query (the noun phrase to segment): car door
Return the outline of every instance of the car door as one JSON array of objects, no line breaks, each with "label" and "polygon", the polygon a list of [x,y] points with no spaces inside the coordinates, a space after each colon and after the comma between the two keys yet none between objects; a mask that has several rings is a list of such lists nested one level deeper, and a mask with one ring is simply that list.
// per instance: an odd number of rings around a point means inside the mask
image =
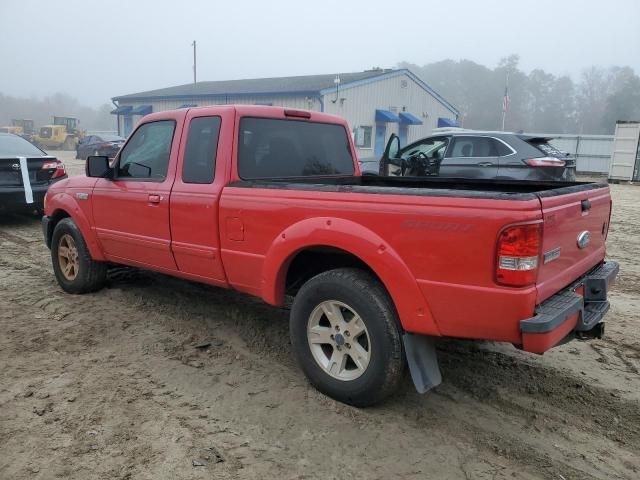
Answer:
[{"label": "car door", "polygon": [[169,200],[171,188],[174,178],[181,132],[183,113],[173,113],[174,118],[151,121],[139,125],[115,160],[113,179],[102,178],[97,181],[92,193],[92,205],[96,234],[107,258],[116,262],[173,271],[177,269],[170,246]]},{"label": "car door", "polygon": [[493,179],[497,176],[498,170],[498,153],[493,138],[485,136],[457,135],[453,137],[451,142],[440,165],[439,176],[443,177]]},{"label": "car door", "polygon": [[234,109],[229,107],[220,107],[215,115],[205,115],[197,110],[190,110],[185,120],[185,141],[182,142],[175,182],[171,193],[170,206],[172,241],[171,246],[178,269],[184,273],[217,284],[227,284],[220,253],[219,222],[218,214],[220,197],[228,176],[227,167],[230,163],[234,123]]}]

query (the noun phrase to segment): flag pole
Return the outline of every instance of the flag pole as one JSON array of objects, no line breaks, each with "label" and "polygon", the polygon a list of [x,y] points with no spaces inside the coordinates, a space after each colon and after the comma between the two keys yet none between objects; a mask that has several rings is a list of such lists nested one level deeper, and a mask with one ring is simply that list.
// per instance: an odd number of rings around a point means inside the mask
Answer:
[{"label": "flag pole", "polygon": [[503,99],[502,110],[502,131],[505,131],[505,124],[506,114],[508,107],[508,88],[509,74],[508,69],[506,73],[505,91]]}]

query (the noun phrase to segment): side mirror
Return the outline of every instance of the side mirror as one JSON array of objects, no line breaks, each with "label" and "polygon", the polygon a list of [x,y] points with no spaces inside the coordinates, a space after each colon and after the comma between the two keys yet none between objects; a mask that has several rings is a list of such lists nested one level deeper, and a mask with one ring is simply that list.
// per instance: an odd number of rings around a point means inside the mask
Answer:
[{"label": "side mirror", "polygon": [[[400,147],[400,139],[396,134],[392,134],[388,142],[383,155],[380,161],[379,172],[381,176],[397,175],[398,168],[393,167],[401,167],[403,162],[399,157]],[[393,175],[390,170],[390,166],[394,171]]]},{"label": "side mirror", "polygon": [[102,178],[109,178],[112,170],[109,165],[109,158],[106,156],[89,156],[86,163],[85,168],[86,173],[87,177]]}]

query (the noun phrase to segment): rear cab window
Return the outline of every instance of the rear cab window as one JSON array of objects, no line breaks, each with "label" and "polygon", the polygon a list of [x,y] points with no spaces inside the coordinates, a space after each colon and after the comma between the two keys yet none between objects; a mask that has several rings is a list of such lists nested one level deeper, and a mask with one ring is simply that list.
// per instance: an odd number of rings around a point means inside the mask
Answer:
[{"label": "rear cab window", "polygon": [[266,118],[243,117],[240,122],[238,154],[238,172],[242,179],[256,179],[319,176],[349,176],[354,174],[355,170],[348,133],[343,125],[317,122]]}]

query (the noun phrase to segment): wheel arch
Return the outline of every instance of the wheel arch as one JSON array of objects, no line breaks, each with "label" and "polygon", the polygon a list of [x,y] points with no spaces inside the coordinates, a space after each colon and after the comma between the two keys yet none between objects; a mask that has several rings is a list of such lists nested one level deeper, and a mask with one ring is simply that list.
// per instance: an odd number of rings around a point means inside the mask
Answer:
[{"label": "wheel arch", "polygon": [[[318,262],[312,262],[311,273],[317,274],[335,268],[347,266],[357,266],[368,270],[378,278],[389,294],[399,316],[403,327],[406,331],[434,335],[440,335],[424,296],[420,290],[414,276],[397,252],[383,239],[373,231],[355,222],[341,218],[317,217],[303,220],[285,229],[272,244],[265,256],[261,280],[262,297],[266,302],[276,305],[283,304],[287,288],[292,289],[290,274],[296,274],[296,262],[300,262],[301,256],[308,255],[321,259],[322,269],[316,269]],[[336,256],[340,256],[343,263],[336,262]]]},{"label": "wheel arch", "polygon": [[89,221],[84,212],[70,195],[63,193],[54,197],[56,205],[49,217],[50,220],[47,227],[46,238],[47,246],[51,247],[51,242],[56,225],[65,218],[71,218],[79,229],[86,243],[92,258],[99,261],[105,260],[102,250],[99,244]]}]

